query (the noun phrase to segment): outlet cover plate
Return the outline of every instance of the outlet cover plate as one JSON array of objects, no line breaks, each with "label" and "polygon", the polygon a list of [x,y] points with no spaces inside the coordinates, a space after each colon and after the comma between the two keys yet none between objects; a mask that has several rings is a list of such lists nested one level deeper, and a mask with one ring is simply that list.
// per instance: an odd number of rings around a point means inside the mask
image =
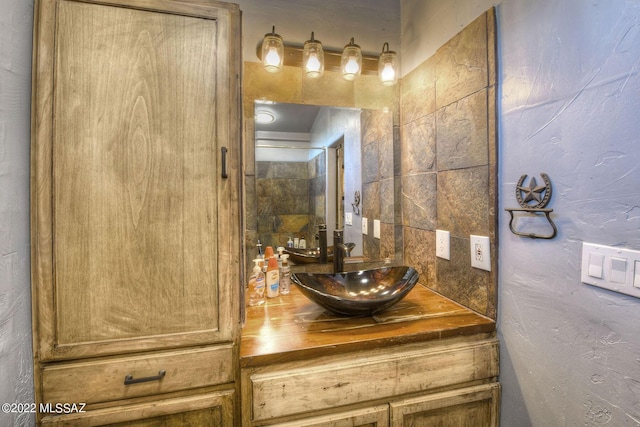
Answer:
[{"label": "outlet cover plate", "polygon": [[443,259],[450,260],[450,232],[443,230],[436,230],[436,256]]},{"label": "outlet cover plate", "polygon": [[471,266],[476,268],[488,271],[491,271],[490,244],[490,239],[486,236],[471,235],[470,238]]},{"label": "outlet cover plate", "polygon": [[352,214],[351,212],[347,212],[346,214],[345,212],[345,224],[349,226],[352,226],[353,224],[353,219]]},{"label": "outlet cover plate", "polygon": [[380,220],[374,219],[373,228],[373,234],[374,238],[380,239],[381,237],[381,229],[380,231],[381,224]]},{"label": "outlet cover plate", "polygon": [[368,233],[368,221],[366,217],[363,217],[362,220],[362,234],[367,235]]}]

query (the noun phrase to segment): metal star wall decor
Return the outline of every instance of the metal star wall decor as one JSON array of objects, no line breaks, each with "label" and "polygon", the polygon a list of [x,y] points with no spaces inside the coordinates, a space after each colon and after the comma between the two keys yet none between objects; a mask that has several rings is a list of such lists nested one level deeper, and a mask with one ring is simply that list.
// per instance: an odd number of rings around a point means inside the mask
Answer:
[{"label": "metal star wall decor", "polygon": [[[521,208],[505,208],[510,214],[511,218],[509,225],[511,231],[516,235],[533,238],[551,239],[557,235],[557,229],[550,216],[553,209],[545,208],[550,200],[552,193],[551,181],[546,173],[540,173],[545,185],[538,185],[535,177],[530,178],[528,186],[523,185],[527,175],[522,175],[517,183],[515,192],[516,198]],[[515,230],[513,225],[514,219],[514,212],[539,213],[543,213],[554,231],[548,235],[542,235],[534,233],[526,233]]]},{"label": "metal star wall decor", "polygon": [[[546,173],[541,173],[541,177],[543,178],[545,185],[543,186],[538,186],[535,176],[530,179],[528,187],[524,187],[523,183],[527,176],[526,174],[521,176],[516,187],[516,198],[521,207],[525,208],[540,209],[544,208],[548,203],[551,197],[552,192],[550,179]],[[528,204],[532,201],[538,202],[536,204]],[[522,197],[524,193],[524,198]]]}]

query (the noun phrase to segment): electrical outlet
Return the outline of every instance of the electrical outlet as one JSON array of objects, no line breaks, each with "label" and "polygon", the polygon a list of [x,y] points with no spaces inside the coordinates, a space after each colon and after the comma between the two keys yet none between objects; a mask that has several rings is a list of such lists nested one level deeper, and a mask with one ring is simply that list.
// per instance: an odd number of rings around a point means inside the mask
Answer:
[{"label": "electrical outlet", "polygon": [[489,237],[483,236],[471,235],[470,238],[471,266],[473,267],[488,271],[491,271],[490,244]]},{"label": "electrical outlet", "polygon": [[450,260],[450,232],[442,230],[436,230],[436,256],[445,259]]},{"label": "electrical outlet", "polygon": [[380,220],[375,219],[373,225],[373,234],[374,238],[380,239],[381,237],[381,224]]},{"label": "electrical outlet", "polygon": [[362,220],[362,234],[367,235],[368,233],[368,222],[366,217],[363,217]]},{"label": "electrical outlet", "polygon": [[353,225],[353,221],[352,214],[351,212],[347,212],[346,214],[345,212],[345,224],[349,226],[351,226]]}]

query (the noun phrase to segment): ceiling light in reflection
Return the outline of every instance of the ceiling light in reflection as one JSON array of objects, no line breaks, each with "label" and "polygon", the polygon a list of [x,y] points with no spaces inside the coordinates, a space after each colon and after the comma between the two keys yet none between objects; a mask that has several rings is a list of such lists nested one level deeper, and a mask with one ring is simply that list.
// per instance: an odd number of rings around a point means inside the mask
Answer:
[{"label": "ceiling light in reflection", "polygon": [[255,115],[255,119],[256,123],[267,124],[267,123],[271,123],[275,121],[275,118],[273,114],[267,111],[256,111]]}]

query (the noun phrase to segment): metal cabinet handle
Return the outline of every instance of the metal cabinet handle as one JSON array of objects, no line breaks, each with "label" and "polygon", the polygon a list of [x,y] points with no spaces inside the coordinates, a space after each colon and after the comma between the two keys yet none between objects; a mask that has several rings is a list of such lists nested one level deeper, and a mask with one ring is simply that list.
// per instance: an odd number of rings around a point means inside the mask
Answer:
[{"label": "metal cabinet handle", "polygon": [[224,179],[228,178],[226,161],[226,157],[227,151],[228,151],[226,147],[222,147],[221,149],[222,157],[222,178]]},{"label": "metal cabinet handle", "polygon": [[154,381],[158,381],[162,379],[166,374],[166,370],[160,370],[156,376],[145,377],[136,379],[134,379],[132,375],[126,375],[124,380],[124,384],[127,385],[146,382]]}]

